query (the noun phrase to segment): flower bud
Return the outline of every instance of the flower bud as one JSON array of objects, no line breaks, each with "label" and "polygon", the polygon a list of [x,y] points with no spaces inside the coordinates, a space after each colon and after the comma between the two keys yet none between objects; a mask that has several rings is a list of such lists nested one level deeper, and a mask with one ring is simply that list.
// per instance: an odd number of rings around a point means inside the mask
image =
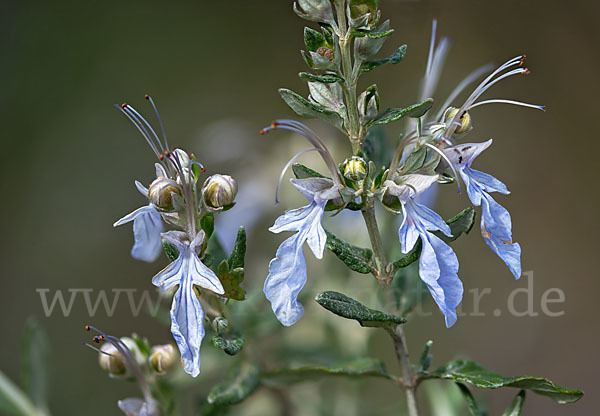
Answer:
[{"label": "flower bud", "polygon": [[160,208],[167,210],[171,210],[173,208],[172,193],[175,193],[181,196],[181,189],[171,180],[163,177],[159,177],[150,184],[148,196],[153,204]]},{"label": "flower bud", "polygon": [[109,375],[117,377],[122,376],[126,374],[127,370],[125,363],[124,363],[122,354],[118,351],[116,347],[109,343],[106,343],[101,346],[100,350],[104,353],[99,354],[99,364],[101,368],[109,373]]},{"label": "flower bud", "polygon": [[352,181],[360,181],[364,179],[367,175],[368,171],[368,166],[366,162],[363,158],[356,156],[351,157],[353,158],[348,159],[344,162],[343,173],[346,178]]},{"label": "flower bud", "polygon": [[351,0],[350,4],[351,18],[356,19],[367,14],[370,14],[369,23],[373,23],[377,17],[377,12],[379,0]]},{"label": "flower bud", "polygon": [[174,346],[170,344],[163,345],[153,346],[148,360],[151,367],[157,374],[162,375],[169,371],[177,360],[178,354]]},{"label": "flower bud", "polygon": [[207,206],[211,208],[221,208],[230,205],[234,202],[237,192],[237,183],[233,178],[227,175],[216,174],[209,177],[204,183],[202,190],[204,200]]},{"label": "flower bud", "polygon": [[[461,125],[456,127],[455,132],[457,134],[462,134],[468,132],[471,128],[471,118],[469,112],[465,112],[457,121]],[[451,122],[456,115],[458,113],[459,109],[453,107],[449,107],[446,111],[445,116],[445,122],[447,123]]]},{"label": "flower bud", "polygon": [[332,62],[333,62],[334,58],[334,51],[326,46],[322,46],[317,49],[316,53]]}]

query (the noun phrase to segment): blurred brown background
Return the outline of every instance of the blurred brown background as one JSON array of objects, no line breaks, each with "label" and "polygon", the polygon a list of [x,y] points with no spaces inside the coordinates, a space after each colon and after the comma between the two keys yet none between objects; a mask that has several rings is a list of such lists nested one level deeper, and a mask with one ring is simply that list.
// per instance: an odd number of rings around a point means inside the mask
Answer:
[{"label": "blurred brown background", "polygon": [[[36,288],[65,289],[150,288],[150,279],[162,264],[144,265],[128,257],[132,239],[130,226],[114,230],[110,224],[144,202],[133,186],[133,179],[151,180],[153,156],[136,131],[112,105],[126,100],[151,116],[142,94],[151,93],[157,101],[171,141],[195,153],[211,173],[222,171],[232,174],[246,194],[233,213],[221,220],[233,229],[250,221],[247,287],[262,288],[269,260],[283,236],[272,236],[265,230],[282,210],[298,200],[286,194],[283,205],[273,207],[272,196],[279,169],[300,145],[281,134],[261,137],[256,132],[273,118],[292,115],[276,92],[283,85],[305,94],[307,89],[295,74],[305,68],[300,56],[303,22],[292,13],[290,1],[164,1],[2,2],[0,33],[1,107],[3,147],[1,211],[4,225],[0,319],[2,331],[0,369],[16,380],[23,323],[28,316],[36,316],[50,333],[47,343],[54,356],[51,406],[55,415],[85,415],[117,414],[115,400],[137,394],[135,386],[109,379],[97,368],[96,355],[80,346],[88,335],[81,327],[90,321],[113,334],[143,333],[155,342],[169,341],[169,332],[148,317],[131,318],[126,303],[120,303],[112,319],[102,311],[90,319],[79,297],[68,319],[57,313],[46,320]],[[511,188],[512,196],[497,198],[512,214],[515,239],[523,248],[523,271],[533,271],[535,310],[540,313],[540,297],[549,288],[560,288],[566,295],[562,317],[510,317],[505,308],[510,291],[527,285],[524,279],[516,283],[502,263],[490,252],[476,232],[456,243],[465,290],[464,310],[470,311],[469,288],[492,288],[481,307],[484,317],[462,317],[452,329],[446,329],[439,314],[407,323],[410,348],[416,356],[427,339],[434,339],[434,366],[457,356],[469,357],[507,375],[529,374],[549,377],[561,386],[582,388],[587,394],[578,404],[560,406],[547,398],[528,394],[524,415],[592,415],[600,405],[598,386],[598,250],[597,111],[599,54],[598,3],[586,1],[380,1],[384,18],[390,18],[396,31],[383,50],[388,53],[404,42],[410,45],[405,62],[365,75],[362,87],[377,81],[384,107],[412,105],[424,69],[432,17],[439,19],[439,33],[452,37],[453,45],[440,86],[442,98],[473,68],[491,61],[498,63],[524,52],[533,75],[508,80],[497,86],[488,96],[519,99],[548,106],[546,113],[509,106],[486,106],[472,112],[476,129],[469,138],[476,141],[494,137],[494,147],[478,160],[478,168],[495,174]],[[381,409],[361,410],[362,414],[392,414],[399,393],[372,382],[380,393]],[[488,400],[491,415],[499,414],[517,391],[475,392]],[[314,122],[341,162],[349,150],[341,136]],[[448,190],[439,213],[448,217],[469,203]],[[315,273],[327,266],[309,261],[310,294],[332,287]],[[312,319],[323,319],[324,313],[311,303],[300,326],[281,330],[288,337]],[[369,348],[385,351],[387,361],[394,365],[387,338],[375,336]],[[298,397],[320,400],[317,385],[299,387]],[[355,325],[347,325],[348,331],[366,331]],[[334,414],[360,414],[351,408]],[[499,318],[492,313],[497,307],[505,313]],[[338,262],[331,255],[324,262]],[[245,414],[242,406],[234,414]]]}]

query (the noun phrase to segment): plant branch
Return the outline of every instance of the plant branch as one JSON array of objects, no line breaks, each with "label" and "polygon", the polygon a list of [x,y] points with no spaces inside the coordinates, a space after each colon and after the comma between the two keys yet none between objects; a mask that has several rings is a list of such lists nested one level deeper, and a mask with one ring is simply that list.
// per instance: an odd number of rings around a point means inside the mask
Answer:
[{"label": "plant branch", "polygon": [[412,368],[406,343],[406,338],[401,324],[394,327],[390,327],[386,328],[394,343],[395,351],[402,370],[402,379],[400,384],[404,389],[406,394],[408,411],[410,416],[419,416],[418,408],[416,398],[416,389],[417,385],[416,380],[412,373]]}]

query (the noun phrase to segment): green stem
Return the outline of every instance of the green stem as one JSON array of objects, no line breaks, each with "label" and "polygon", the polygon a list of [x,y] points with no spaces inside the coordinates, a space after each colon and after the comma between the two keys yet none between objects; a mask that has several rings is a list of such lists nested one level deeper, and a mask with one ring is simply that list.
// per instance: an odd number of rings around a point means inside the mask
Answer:
[{"label": "green stem", "polygon": [[394,328],[388,328],[388,332],[394,341],[395,351],[402,370],[402,385],[405,391],[407,402],[408,411],[410,416],[419,416],[419,414],[416,397],[416,381],[412,373],[412,368],[406,343],[406,338],[401,325],[399,325]]},{"label": "green stem", "polygon": [[378,227],[376,218],[374,205],[372,199],[365,202],[364,207],[361,211],[365,222],[370,239],[376,266],[377,278],[381,283],[386,283],[389,279],[387,268],[388,264],[386,258],[382,240]]}]

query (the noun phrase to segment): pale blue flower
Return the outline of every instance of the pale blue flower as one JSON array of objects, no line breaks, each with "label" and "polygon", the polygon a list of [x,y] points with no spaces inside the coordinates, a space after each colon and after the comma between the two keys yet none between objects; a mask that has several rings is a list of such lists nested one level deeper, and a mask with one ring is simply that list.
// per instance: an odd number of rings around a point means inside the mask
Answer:
[{"label": "pale blue flower", "polygon": [[305,137],[313,147],[300,152],[289,161],[282,171],[276,193],[276,203],[280,183],[285,172],[300,155],[313,150],[320,154],[333,179],[313,177],[304,179],[291,179],[291,183],[308,199],[309,205],[287,212],[278,218],[270,231],[277,233],[284,231],[296,231],[297,233],[283,242],[279,247],[274,258],[269,265],[269,273],[264,285],[264,292],[278,320],[285,326],[291,326],[304,314],[304,308],[297,300],[299,293],[306,283],[307,278],[306,263],[303,252],[303,246],[306,241],[317,259],[322,258],[327,236],[320,223],[328,200],[336,200],[343,206],[342,192],[345,188],[336,164],[322,140],[308,127],[301,123],[293,120],[277,120],[260,132],[264,134],[275,129],[289,130]]},{"label": "pale blue flower", "polygon": [[[148,205],[137,209],[114,223],[114,227],[133,221],[134,245],[131,251],[132,258],[148,262],[154,262],[159,256],[162,249],[161,234],[164,229],[160,214],[152,203]],[[140,183],[136,180],[136,187],[144,196],[148,197],[148,190]]]},{"label": "pale blue flower", "polygon": [[264,285],[264,292],[278,320],[285,326],[291,326],[303,315],[304,309],[297,299],[299,293],[306,283],[307,278],[306,263],[303,252],[303,246],[306,241],[316,258],[321,259],[327,238],[326,234],[322,226],[321,221],[327,201],[339,197],[340,185],[335,185],[332,180],[324,178],[309,178],[307,179],[292,179],[291,183],[309,200],[309,205],[293,210],[288,211],[277,219],[270,231],[277,233],[284,231],[296,231],[297,233],[286,240],[279,246],[275,258],[269,263],[269,274]]},{"label": "pale blue flower", "polygon": [[512,242],[512,228],[511,217],[507,210],[495,201],[488,193],[495,192],[510,194],[505,184],[488,174],[471,168],[471,164],[478,155],[492,144],[492,139],[482,143],[470,143],[454,146],[443,150],[449,159],[460,174],[466,186],[469,197],[473,204],[477,206],[482,206],[481,231],[483,237],[488,246],[505,262],[517,280],[521,275],[521,249],[518,243]]},{"label": "pale blue flower", "polygon": [[417,203],[413,199],[432,185],[438,179],[438,175],[409,174],[396,178],[395,182],[387,181],[383,184],[389,193],[397,197],[402,205],[403,221],[398,231],[403,254],[409,253],[413,248],[420,237],[422,245],[419,261],[419,274],[421,279],[426,285],[439,308],[445,317],[446,326],[451,327],[457,320],[456,309],[462,299],[463,285],[457,274],[459,266],[458,260],[452,249],[443,241],[431,232],[440,231],[448,237],[452,236],[450,228],[439,215],[424,205]]},{"label": "pale blue flower", "polygon": [[200,346],[205,333],[203,325],[204,314],[199,300],[194,290],[194,285],[207,289],[217,294],[224,294],[224,289],[216,274],[201,262],[197,253],[205,237],[204,231],[200,231],[191,243],[187,238],[187,234],[179,231],[170,231],[161,235],[165,242],[176,247],[179,253],[178,258],[152,278],[152,283],[162,291],[166,291],[179,284],[178,289],[174,296],[170,314],[172,323],[171,330],[180,351],[184,368],[187,373],[195,377],[200,373]]}]

